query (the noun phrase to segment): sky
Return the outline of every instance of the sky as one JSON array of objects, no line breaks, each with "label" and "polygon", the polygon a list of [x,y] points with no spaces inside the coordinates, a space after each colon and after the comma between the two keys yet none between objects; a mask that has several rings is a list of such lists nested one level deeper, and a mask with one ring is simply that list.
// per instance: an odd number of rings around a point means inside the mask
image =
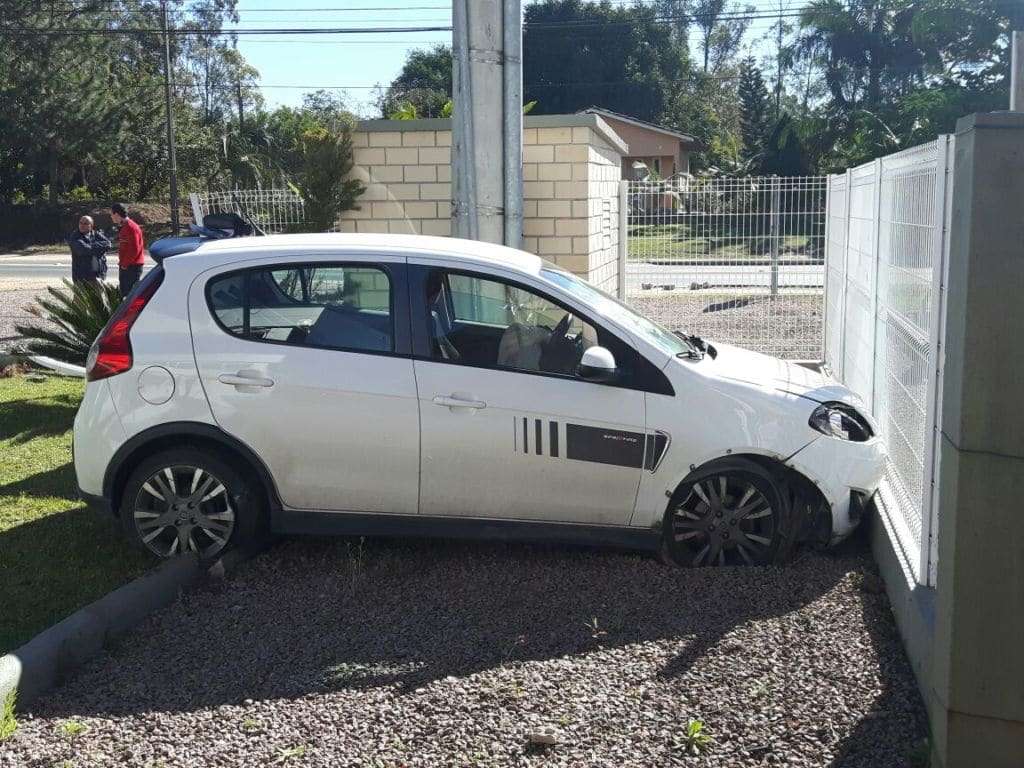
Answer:
[{"label": "sky", "polygon": [[[377,117],[374,89],[377,85],[386,86],[399,72],[410,50],[451,42],[451,32],[395,32],[380,34],[281,36],[275,35],[243,35],[238,37],[238,46],[248,62],[260,71],[263,96],[268,106],[301,104],[304,93],[321,87],[343,90],[349,108],[363,117]],[[238,0],[239,26],[246,28],[279,28],[443,26],[451,24],[451,0]],[[761,39],[772,23],[761,18],[753,23],[745,38],[753,53],[761,56],[766,49]],[[781,0],[737,0],[736,7],[753,5],[762,10],[777,9]],[[782,0],[784,7],[799,7],[800,0]],[[696,59],[697,44],[694,38],[690,49]],[[535,0],[523,0],[526,6]]]},{"label": "sky", "polygon": [[[301,104],[304,93],[320,87],[345,86],[346,99],[351,109],[362,116],[376,116],[373,88],[378,85],[385,86],[399,73],[409,51],[451,41],[451,32],[342,35],[264,36],[238,36],[238,46],[248,62],[260,71],[263,96],[269,106]],[[315,27],[444,26],[451,24],[451,3],[444,0],[239,0],[240,25],[246,28]],[[321,8],[346,9],[326,11],[308,10]],[[353,10],[357,8],[372,8],[385,10]]]}]

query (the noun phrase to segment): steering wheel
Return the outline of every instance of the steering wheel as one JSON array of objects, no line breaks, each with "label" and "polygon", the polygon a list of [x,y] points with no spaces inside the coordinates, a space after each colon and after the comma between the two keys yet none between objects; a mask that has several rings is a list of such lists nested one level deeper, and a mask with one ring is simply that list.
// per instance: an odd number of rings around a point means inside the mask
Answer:
[{"label": "steering wheel", "polygon": [[553,330],[550,339],[552,341],[560,340],[567,337],[568,332],[574,318],[573,313],[566,313]]}]

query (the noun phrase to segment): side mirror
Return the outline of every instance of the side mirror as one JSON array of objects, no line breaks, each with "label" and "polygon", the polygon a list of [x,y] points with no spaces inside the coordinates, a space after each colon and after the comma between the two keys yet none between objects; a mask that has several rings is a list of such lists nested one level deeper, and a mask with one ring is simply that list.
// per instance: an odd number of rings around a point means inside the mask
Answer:
[{"label": "side mirror", "polygon": [[582,358],[577,369],[577,374],[585,380],[602,383],[610,382],[617,378],[618,373],[614,357],[608,349],[598,346],[592,346],[584,351]]}]

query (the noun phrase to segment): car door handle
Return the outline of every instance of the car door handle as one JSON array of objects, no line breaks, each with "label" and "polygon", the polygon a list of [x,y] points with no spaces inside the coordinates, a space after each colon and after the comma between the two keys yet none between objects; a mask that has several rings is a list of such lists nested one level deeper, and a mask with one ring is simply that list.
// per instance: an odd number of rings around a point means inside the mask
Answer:
[{"label": "car door handle", "polygon": [[268,388],[274,385],[273,380],[249,375],[240,372],[236,374],[222,374],[218,377],[218,381],[224,384],[235,386],[256,387]]},{"label": "car door handle", "polygon": [[435,396],[432,401],[436,405],[452,408],[460,408],[481,409],[486,408],[486,403],[482,401],[467,399],[451,396]]}]

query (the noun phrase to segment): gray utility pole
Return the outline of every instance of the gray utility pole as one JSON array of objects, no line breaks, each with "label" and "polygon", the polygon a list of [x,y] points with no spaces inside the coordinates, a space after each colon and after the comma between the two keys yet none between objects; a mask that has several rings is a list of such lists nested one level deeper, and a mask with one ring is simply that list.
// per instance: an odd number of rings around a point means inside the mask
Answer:
[{"label": "gray utility pole", "polygon": [[454,229],[457,236],[520,247],[522,226],[522,147],[521,0],[454,0],[453,5],[453,200]]},{"label": "gray utility pole", "polygon": [[1011,66],[1010,102],[1009,107],[1010,111],[1024,111],[1024,31],[1013,31],[1011,42],[1012,47]]},{"label": "gray utility pole", "polygon": [[178,235],[180,229],[174,129],[172,103],[172,73],[167,12],[167,0],[161,0],[161,20],[164,42],[165,103],[166,115],[166,129],[170,171],[170,200],[172,235]]}]

